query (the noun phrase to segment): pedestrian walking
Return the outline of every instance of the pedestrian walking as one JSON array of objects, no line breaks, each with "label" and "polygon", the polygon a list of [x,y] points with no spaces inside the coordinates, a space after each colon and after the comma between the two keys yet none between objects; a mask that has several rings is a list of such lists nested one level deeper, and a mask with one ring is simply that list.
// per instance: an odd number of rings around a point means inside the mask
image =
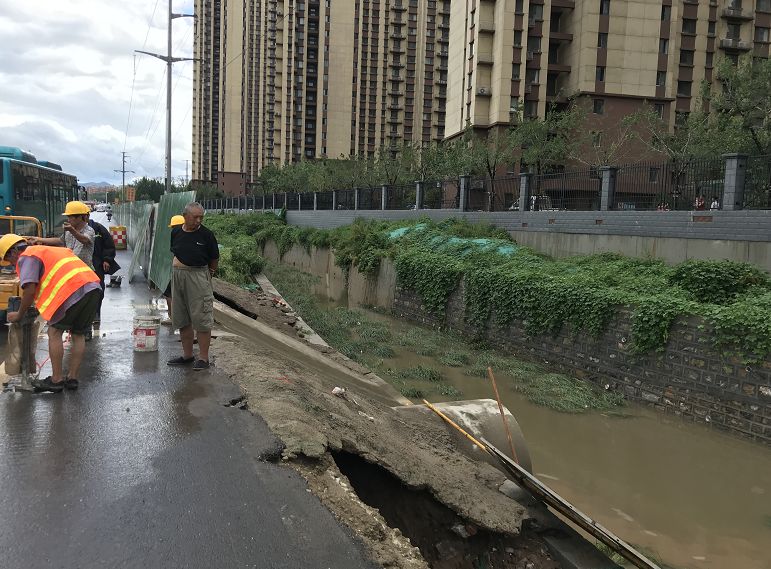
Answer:
[{"label": "pedestrian walking", "polygon": [[[171,278],[163,294],[163,295],[167,303],[167,308],[168,318],[162,320],[161,325],[172,325],[172,284]],[[170,219],[169,228],[173,229],[184,224],[184,217],[181,215],[175,215]]]},{"label": "pedestrian walking", "polygon": [[32,245],[40,245],[60,247],[67,247],[88,266],[93,269],[93,255],[95,240],[95,233],[88,223],[90,208],[81,201],[72,201],[67,203],[64,214],[67,218],[63,225],[64,231],[61,237],[47,238],[34,238]]},{"label": "pedestrian walking", "polygon": [[[100,321],[101,307],[103,302],[105,286],[104,278],[106,274],[114,274],[119,268],[115,260],[116,250],[113,238],[108,229],[103,225],[89,218],[87,222],[90,228],[94,230],[95,236],[94,246],[92,258],[92,264],[95,272],[99,278],[102,295],[99,301],[93,324],[93,328],[97,330],[100,328]],[[90,330],[86,335],[86,341],[90,341],[92,334]]]},{"label": "pedestrian walking", "polygon": [[[183,351],[183,355],[168,361],[168,365],[184,365],[193,364],[193,371],[201,371],[209,368],[209,349],[212,329],[214,324],[213,311],[213,290],[211,280],[218,267],[219,253],[216,237],[209,229],[203,226],[204,209],[198,202],[187,204],[183,213],[184,221],[183,225],[173,228],[171,238],[171,250],[174,256],[172,263],[172,321],[174,328],[179,329]],[[200,356],[196,359],[193,354],[194,337],[197,336]]]},{"label": "pedestrian walking", "polygon": [[[34,304],[48,325],[49,354],[53,370],[52,375],[44,379],[33,380],[32,385],[38,391],[60,392],[64,388],[77,389],[79,371],[85,348],[85,332],[90,330],[101,295],[98,278],[94,271],[67,248],[36,245],[29,245],[24,238],[14,234],[7,234],[0,237],[0,257],[16,267],[22,291],[19,311],[7,313],[8,323],[19,322],[29,308]],[[62,337],[65,330],[70,331],[72,340],[68,373],[63,372],[64,345]]]}]

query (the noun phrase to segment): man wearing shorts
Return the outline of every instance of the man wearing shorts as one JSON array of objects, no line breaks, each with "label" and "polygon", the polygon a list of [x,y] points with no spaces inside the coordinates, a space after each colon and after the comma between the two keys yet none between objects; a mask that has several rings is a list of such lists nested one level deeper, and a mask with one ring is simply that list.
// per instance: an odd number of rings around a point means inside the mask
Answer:
[{"label": "man wearing shorts", "polygon": [[[168,318],[162,320],[161,324],[170,326],[172,322],[171,316],[172,312],[172,301],[171,278],[163,294],[163,295],[167,303]],[[172,230],[176,227],[182,226],[184,223],[184,217],[181,215],[173,215],[168,226]]]},{"label": "man wearing shorts", "polygon": [[[171,288],[173,300],[172,307],[172,323],[175,329],[179,329],[183,351],[183,355],[168,361],[168,365],[184,365],[193,364],[193,371],[201,371],[209,368],[209,349],[211,337],[211,330],[214,324],[213,311],[213,290],[211,280],[218,266],[219,254],[218,245],[214,234],[202,224],[204,213],[203,207],[197,203],[191,203],[186,206],[183,213],[184,225],[172,229],[171,250],[173,254]],[[197,359],[193,354],[193,347],[196,334],[200,352]]]},{"label": "man wearing shorts", "polygon": [[[101,290],[97,275],[69,249],[61,247],[29,246],[24,238],[14,234],[5,234],[0,239],[0,257],[7,262],[16,265],[22,291],[19,311],[6,314],[9,323],[19,322],[29,308],[34,304],[48,324],[49,351],[53,375],[41,380],[33,380],[32,385],[38,391],[60,392],[63,388],[74,389],[78,387],[78,375],[85,348],[85,333],[91,330],[93,319],[101,298]],[[71,331],[72,341],[68,374],[64,374],[63,367],[64,349],[62,337],[65,330]]]}]

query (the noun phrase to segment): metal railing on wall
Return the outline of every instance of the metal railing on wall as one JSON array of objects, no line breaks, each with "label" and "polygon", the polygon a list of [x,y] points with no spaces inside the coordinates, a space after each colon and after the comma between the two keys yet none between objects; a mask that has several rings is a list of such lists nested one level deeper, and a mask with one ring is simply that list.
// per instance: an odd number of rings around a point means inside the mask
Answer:
[{"label": "metal railing on wall", "polygon": [[509,175],[494,178],[464,177],[400,185],[333,190],[321,192],[288,192],[204,200],[203,205],[210,210],[231,212],[286,209],[296,211],[325,210],[408,210],[444,209],[467,211],[529,211],[656,210],[771,209],[771,156],[726,155],[718,158],[688,160],[681,162],[656,162],[548,173]]}]

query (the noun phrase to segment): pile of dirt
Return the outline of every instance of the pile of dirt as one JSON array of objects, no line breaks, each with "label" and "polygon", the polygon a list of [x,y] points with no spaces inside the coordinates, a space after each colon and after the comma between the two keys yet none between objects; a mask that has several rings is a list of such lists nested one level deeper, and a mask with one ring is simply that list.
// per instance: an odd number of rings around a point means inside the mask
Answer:
[{"label": "pile of dirt", "polygon": [[246,315],[254,319],[258,319],[268,325],[288,335],[295,336],[302,335],[302,331],[296,329],[297,317],[288,309],[282,305],[282,299],[273,296],[259,291],[255,293],[220,279],[214,278],[212,281],[215,297],[218,300]]},{"label": "pile of dirt", "polygon": [[[390,408],[351,389],[341,398],[323,387],[318,372],[303,367],[291,354],[256,349],[246,338],[228,337],[216,339],[212,348],[218,366],[243,387],[250,412],[259,414],[284,444],[283,460],[307,478],[311,490],[367,545],[374,558],[384,567],[413,568],[429,566],[444,569],[481,566],[510,567],[520,569],[551,569],[558,566],[548,557],[542,541],[523,532],[523,520],[528,516],[524,507],[500,493],[498,489],[505,479],[502,473],[486,464],[470,460],[456,450],[445,426],[419,415],[398,415]],[[387,473],[402,487],[408,504],[412,492],[420,491],[451,514],[431,518],[438,526],[426,532],[428,540],[410,544],[398,529],[399,521],[385,519],[376,500],[370,505],[363,503],[333,458],[333,454],[357,457]],[[456,525],[474,528],[474,533],[453,541],[447,534]],[[256,299],[243,299],[244,305],[253,306]],[[408,531],[414,540],[421,532]],[[278,329],[288,326],[278,319]],[[241,305],[242,298],[229,299]],[[412,546],[421,546],[421,554]],[[430,542],[434,533],[437,541]]]}]

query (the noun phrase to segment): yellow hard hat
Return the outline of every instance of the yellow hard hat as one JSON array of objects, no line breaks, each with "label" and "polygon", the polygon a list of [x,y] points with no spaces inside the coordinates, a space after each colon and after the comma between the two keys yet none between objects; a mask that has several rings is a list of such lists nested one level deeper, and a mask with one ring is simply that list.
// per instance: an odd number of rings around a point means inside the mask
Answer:
[{"label": "yellow hard hat", "polygon": [[64,216],[77,215],[86,215],[91,213],[90,208],[84,203],[80,201],[71,201],[66,204],[65,210],[63,214]]},{"label": "yellow hard hat", "polygon": [[22,237],[15,234],[9,233],[0,237],[0,259],[3,259],[9,250],[15,245],[20,242],[25,242],[26,240]]},{"label": "yellow hard hat", "polygon": [[180,215],[174,215],[171,219],[169,225],[170,228],[184,224],[185,221],[184,216]]}]

